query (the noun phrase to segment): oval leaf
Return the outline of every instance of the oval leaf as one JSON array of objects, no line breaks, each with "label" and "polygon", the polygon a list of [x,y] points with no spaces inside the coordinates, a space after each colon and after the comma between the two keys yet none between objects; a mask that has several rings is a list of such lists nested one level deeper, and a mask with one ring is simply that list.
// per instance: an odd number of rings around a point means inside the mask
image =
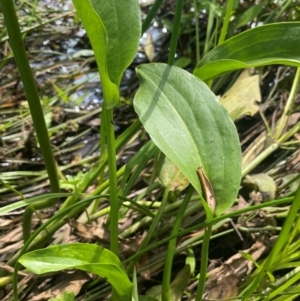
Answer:
[{"label": "oval leaf", "polygon": [[59,245],[51,246],[44,249],[34,251],[27,253],[20,258],[19,262],[31,271],[37,274],[40,274],[68,269],[78,269],[93,273],[100,276],[108,281],[114,288],[120,297],[131,296],[132,284],[127,276],[120,260],[110,251],[102,247],[92,244],[87,244],[75,243],[77,244]]},{"label": "oval leaf", "polygon": [[109,0],[111,1],[103,0],[90,0],[91,3],[94,9],[101,19],[105,28],[107,36],[107,67],[110,79],[114,83],[119,87],[122,75],[125,70],[133,60],[137,52],[141,35],[141,14],[140,7],[137,0]]},{"label": "oval leaf", "polygon": [[163,64],[151,64],[138,67],[137,72],[140,82],[140,87],[134,99],[134,107],[142,123],[154,142],[161,150],[182,172],[188,179],[199,193],[201,193],[201,185],[197,173],[197,168],[202,167],[203,171],[210,181],[215,193],[216,201],[216,215],[220,215],[233,204],[236,198],[240,183],[241,175],[241,152],[237,132],[234,124],[226,111],[206,85],[191,74],[177,67],[173,67]]},{"label": "oval leaf", "polygon": [[74,5],[88,35],[93,49],[100,74],[105,101],[110,101],[105,105],[108,109],[120,103],[119,91],[118,89],[122,75],[135,56],[137,50],[141,32],[141,27],[140,10],[136,0],[125,1],[121,0],[108,1],[104,0],[73,0]]},{"label": "oval leaf", "polygon": [[245,68],[255,67],[276,64],[290,65],[300,67],[300,22],[289,22],[287,23],[280,23],[270,24],[251,29],[235,36],[229,39],[209,52],[199,63],[194,71],[194,75],[205,81],[215,78],[227,72]]}]

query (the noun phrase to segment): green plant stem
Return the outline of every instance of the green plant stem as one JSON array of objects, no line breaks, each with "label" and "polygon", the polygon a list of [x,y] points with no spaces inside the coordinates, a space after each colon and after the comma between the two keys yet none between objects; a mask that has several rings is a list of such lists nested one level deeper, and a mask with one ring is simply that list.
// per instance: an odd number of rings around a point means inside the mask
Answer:
[{"label": "green plant stem", "polygon": [[[273,143],[252,160],[251,163],[242,170],[242,178],[246,175],[272,153],[276,150],[286,141],[298,132],[299,132],[300,128],[300,123],[297,123],[290,131],[281,136],[278,140],[278,141]],[[262,141],[263,143],[263,139],[267,139],[263,136]]]},{"label": "green plant stem", "polygon": [[[161,218],[168,201],[169,191],[170,190],[166,188],[164,192],[163,197],[161,203],[161,205],[157,211],[150,226],[146,236],[142,242],[137,252],[141,252],[143,249],[147,247],[155,231],[157,230],[158,224]],[[135,263],[139,260],[140,256],[136,256],[138,257],[134,257],[129,266],[127,270],[129,274],[131,272]]]},{"label": "green plant stem", "polygon": [[300,179],[300,173],[298,174],[290,180],[289,180],[284,184],[277,189],[278,192],[280,192],[287,188],[288,187],[294,182],[295,182]]},{"label": "green plant stem", "polygon": [[114,129],[113,120],[113,113],[112,109],[106,109],[105,104],[103,110],[106,118],[104,118],[108,151],[108,161],[109,177],[110,199],[110,206],[111,208],[109,218],[110,216],[110,247],[112,252],[117,256],[119,255],[118,238],[118,214],[119,206],[118,202],[117,179],[116,156],[116,150]]},{"label": "green plant stem", "polygon": [[[209,7],[210,5],[208,16],[207,26],[206,31],[206,36],[204,46],[203,56],[209,51],[211,40],[212,32],[214,25],[214,20],[215,12],[213,8],[214,7],[212,2],[211,1]],[[214,0],[213,2],[215,2]]]},{"label": "green plant stem", "polygon": [[[153,219],[155,215],[147,208],[159,208],[160,206],[160,202],[157,202],[153,203],[153,201],[140,201],[136,202],[129,199],[123,197],[119,195],[119,199],[123,200],[122,201],[122,204],[124,207],[129,208],[136,211],[143,215],[147,215]],[[89,220],[88,221],[86,217],[82,222],[83,223],[88,223],[86,222],[95,220],[100,217],[108,215],[110,211],[110,206],[105,208],[98,211],[93,215],[91,215]]]},{"label": "green plant stem", "polygon": [[[106,148],[105,138],[104,138],[106,135],[105,126],[101,126],[100,129],[100,163],[103,159],[105,162],[105,158],[103,158],[105,153],[105,146]],[[100,199],[96,199],[89,207],[86,211],[86,215],[94,214],[97,210],[99,206],[100,202]],[[100,186],[104,181],[104,169],[103,167],[98,176],[99,177],[99,181],[98,182]],[[101,113],[101,120],[102,124],[105,124],[105,119],[106,115],[104,110],[102,110]]]},{"label": "green plant stem", "polygon": [[158,151],[155,156],[153,164],[153,169],[151,175],[151,177],[149,183],[152,184],[154,183],[156,179],[159,172],[160,164],[160,159],[159,161],[160,156],[164,156],[164,154],[159,151]]},{"label": "green plant stem", "polygon": [[209,244],[211,236],[212,230],[212,223],[208,223],[205,228],[205,229],[202,246],[201,251],[201,264],[199,280],[197,288],[196,297],[195,301],[201,301],[205,286],[206,277],[208,262]]},{"label": "green plant stem", "polygon": [[154,4],[152,6],[147,16],[143,22],[142,27],[142,34],[145,33],[150,26],[150,25],[156,14],[163,2],[163,0],[156,0]]},{"label": "green plant stem", "polygon": [[284,131],[286,127],[289,117],[289,115],[291,112],[293,104],[299,89],[300,81],[300,68],[297,68],[296,74],[295,75],[290,93],[288,99],[281,117],[278,125],[276,129],[276,139],[279,139],[281,135]]},{"label": "green plant stem", "polygon": [[270,269],[270,268],[274,263],[281,250],[283,249],[288,239],[293,226],[293,224],[297,216],[300,205],[300,184],[297,190],[293,201],[288,214],[285,220],[280,234],[267,259],[263,265],[263,268],[252,283],[249,288],[247,292],[243,296],[242,300],[249,300],[250,297],[254,292],[263,280],[266,274]]},{"label": "green plant stem", "polygon": [[[212,231],[214,213],[211,209],[208,202],[207,198],[205,199],[199,194],[201,201],[205,211],[206,216],[203,240],[201,254],[201,264],[199,280],[197,288],[196,297],[196,301],[201,301],[205,286],[206,276],[208,263],[209,245],[211,235]],[[202,190],[207,189],[207,185],[200,175],[199,178],[200,183],[201,181]]]},{"label": "green plant stem", "polygon": [[[106,150],[102,155],[101,153],[101,159],[99,165],[94,168],[86,174],[83,180],[78,186],[78,192],[84,192],[99,175],[102,171],[108,161],[108,154]],[[141,126],[141,122],[137,119],[134,123],[119,136],[115,143],[116,151],[122,147],[125,143],[129,141],[131,137],[132,137],[139,131]],[[60,210],[61,210],[76,202],[78,199],[77,195],[74,197],[70,197],[64,202],[60,208]]]},{"label": "green plant stem", "polygon": [[[55,193],[60,191],[59,183],[56,166],[56,163],[53,155],[52,148],[49,138],[43,112],[38,93],[28,60],[23,42],[14,5],[13,1],[9,1],[1,0],[1,4],[11,46],[24,88],[29,107],[31,113],[32,119],[39,143],[42,155],[44,160],[50,183],[51,191]],[[30,236],[30,228],[32,212],[31,208],[28,207],[24,218],[29,226],[28,226],[23,229],[24,233],[24,241]],[[45,203],[41,203],[38,209],[35,206],[35,210],[45,208],[49,206],[53,206],[59,199],[52,199]]]},{"label": "green plant stem", "polygon": [[49,138],[43,112],[35,83],[30,67],[24,45],[22,39],[14,6],[13,1],[9,1],[1,0],[1,4],[9,38],[11,47],[13,51],[15,59],[21,78],[31,114],[34,126],[40,146],[49,178],[52,192],[59,192],[59,184],[54,157],[53,155],[52,148]]},{"label": "green plant stem", "polygon": [[300,131],[300,123],[298,122],[293,128],[282,136],[281,137],[278,141],[280,144],[284,144],[287,140],[294,136],[294,135]]},{"label": "green plant stem", "polygon": [[294,0],[286,0],[284,4],[279,6],[278,8],[280,8],[280,11],[276,14],[275,19],[276,21],[274,22],[278,22],[277,21],[280,17],[286,10],[288,7],[293,1]]},{"label": "green plant stem", "polygon": [[169,65],[173,65],[174,63],[177,46],[180,28],[180,24],[182,12],[183,8],[184,0],[178,0],[176,1],[176,5],[174,21],[172,32],[172,36],[171,38],[170,49],[168,59],[168,63]]},{"label": "green plant stem", "polygon": [[[102,160],[102,154],[106,153],[105,152],[106,145],[105,143],[105,139],[102,138],[106,136],[105,126],[101,127],[100,128],[100,160]],[[104,168],[101,173],[99,175],[99,184],[101,184],[104,180]],[[106,114],[104,114],[104,110],[102,110],[101,113],[101,120],[104,124],[105,122],[105,120]],[[98,206],[95,206],[95,211],[97,207]]]},{"label": "green plant stem", "polygon": [[132,297],[132,301],[137,301],[139,300],[138,293],[138,285],[137,276],[136,269],[134,266],[132,278],[133,288]]},{"label": "green plant stem", "polygon": [[246,176],[246,175],[272,153],[279,148],[279,144],[277,143],[273,143],[267,148],[263,151],[251,161],[251,163],[244,168],[242,170],[242,177]]},{"label": "green plant stem", "polygon": [[223,24],[221,31],[221,33],[218,41],[218,45],[222,44],[224,42],[227,32],[233,7],[235,1],[233,0],[228,0],[228,2],[226,8],[226,12]]},{"label": "green plant stem", "polygon": [[[175,252],[176,245],[177,239],[175,238],[171,240],[170,239],[168,246],[165,262],[164,267],[163,277],[162,288],[162,301],[169,301],[170,299],[170,289],[171,275],[173,259]],[[190,186],[183,200],[179,210],[176,216],[176,218],[173,229],[172,230],[171,235],[175,235],[179,232],[182,221],[187,207],[194,191],[194,187]]]},{"label": "green plant stem", "polygon": [[[296,249],[292,249],[295,245],[293,245],[293,241],[297,241],[296,237],[299,233],[300,225],[300,217],[298,214],[296,222],[294,223],[294,227],[288,238],[288,239],[282,252],[280,255],[282,259],[283,262],[285,258],[286,258],[290,259],[287,261],[292,261],[290,258],[291,253],[293,252],[297,252],[299,246],[297,243],[296,245]],[[293,247],[291,247],[292,245]]]},{"label": "green plant stem", "polygon": [[200,45],[199,30],[199,26],[198,11],[197,0],[194,0],[194,12],[195,26],[195,30],[196,48],[196,62],[197,64],[200,60]]},{"label": "green plant stem", "polygon": [[[94,217],[99,215],[102,211],[101,209],[99,212],[99,207],[95,208],[95,204],[99,205],[102,199],[100,198],[94,201],[90,204],[88,208],[85,209],[77,219],[78,222],[85,224],[91,221],[97,219]],[[102,194],[107,192],[109,187],[109,181],[103,181],[92,193],[93,195]],[[117,172],[117,177],[118,179],[124,175],[125,167],[126,166],[122,166]],[[107,214],[109,215],[110,210],[109,206],[108,209]],[[97,210],[95,213],[93,213],[94,209]],[[104,210],[107,209],[106,207]]]},{"label": "green plant stem", "polygon": [[[284,293],[282,292],[286,292],[291,288],[292,288],[294,284],[298,282],[300,278],[300,267],[297,267],[291,272],[295,275],[289,279],[286,279],[286,277],[283,277],[283,283],[277,283],[280,281],[276,281],[276,284],[273,283],[272,286],[277,289],[275,289],[267,295],[267,297],[263,300],[265,301],[274,300],[275,297],[279,295],[283,295]],[[295,300],[295,298],[293,298],[289,300]]]}]

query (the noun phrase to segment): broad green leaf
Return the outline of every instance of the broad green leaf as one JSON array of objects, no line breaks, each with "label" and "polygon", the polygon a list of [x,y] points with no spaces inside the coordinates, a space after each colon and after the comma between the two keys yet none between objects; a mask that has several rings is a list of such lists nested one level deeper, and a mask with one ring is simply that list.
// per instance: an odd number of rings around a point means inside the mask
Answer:
[{"label": "broad green leaf", "polygon": [[140,11],[137,0],[128,0],[130,1],[116,0],[109,1],[103,0],[73,0],[74,5],[86,31],[90,39],[100,74],[104,96],[107,108],[111,108],[120,103],[119,90],[118,90],[123,72],[133,59],[136,53],[140,36],[141,26]]},{"label": "broad green leaf", "polygon": [[194,71],[194,75],[205,81],[215,78],[227,72],[245,68],[255,67],[276,64],[290,65],[300,67],[300,22],[292,22],[284,23],[280,23],[270,24],[248,30],[229,39],[209,52],[198,64]]},{"label": "broad green leaf", "polygon": [[107,65],[107,54],[108,50],[107,39],[107,34],[103,23],[100,17],[94,9],[91,4],[90,0],[73,0],[74,5],[76,9],[78,15],[81,20],[84,27],[89,37],[94,52],[100,75],[105,99],[109,100],[111,103],[107,103],[107,107],[112,107],[120,102],[118,86],[110,80]]},{"label": "broad green leaf", "polygon": [[110,251],[97,245],[92,244],[74,243],[76,244],[61,245],[57,245],[34,251],[27,253],[20,258],[19,262],[31,271],[37,274],[59,271],[67,269],[78,269],[93,273],[107,280],[114,288],[120,297],[131,296],[132,285],[119,259]]},{"label": "broad green leaf", "polygon": [[134,107],[142,123],[154,142],[161,150],[182,172],[188,179],[199,193],[201,193],[201,185],[196,171],[200,165],[210,181],[214,190],[217,203],[215,215],[220,215],[233,204],[236,198],[240,183],[241,175],[241,153],[238,136],[235,126],[227,112],[214,95],[204,83],[191,74],[177,67],[173,67],[163,64],[150,64],[137,67],[137,72],[140,82],[140,87],[134,99]]},{"label": "broad green leaf", "polygon": [[90,0],[91,3],[96,12],[100,17],[104,25],[107,36],[107,65],[109,76],[112,82],[119,86],[123,73],[125,70],[133,60],[137,52],[141,35],[141,14],[140,7],[137,0],[126,0],[128,1],[120,0]]}]

